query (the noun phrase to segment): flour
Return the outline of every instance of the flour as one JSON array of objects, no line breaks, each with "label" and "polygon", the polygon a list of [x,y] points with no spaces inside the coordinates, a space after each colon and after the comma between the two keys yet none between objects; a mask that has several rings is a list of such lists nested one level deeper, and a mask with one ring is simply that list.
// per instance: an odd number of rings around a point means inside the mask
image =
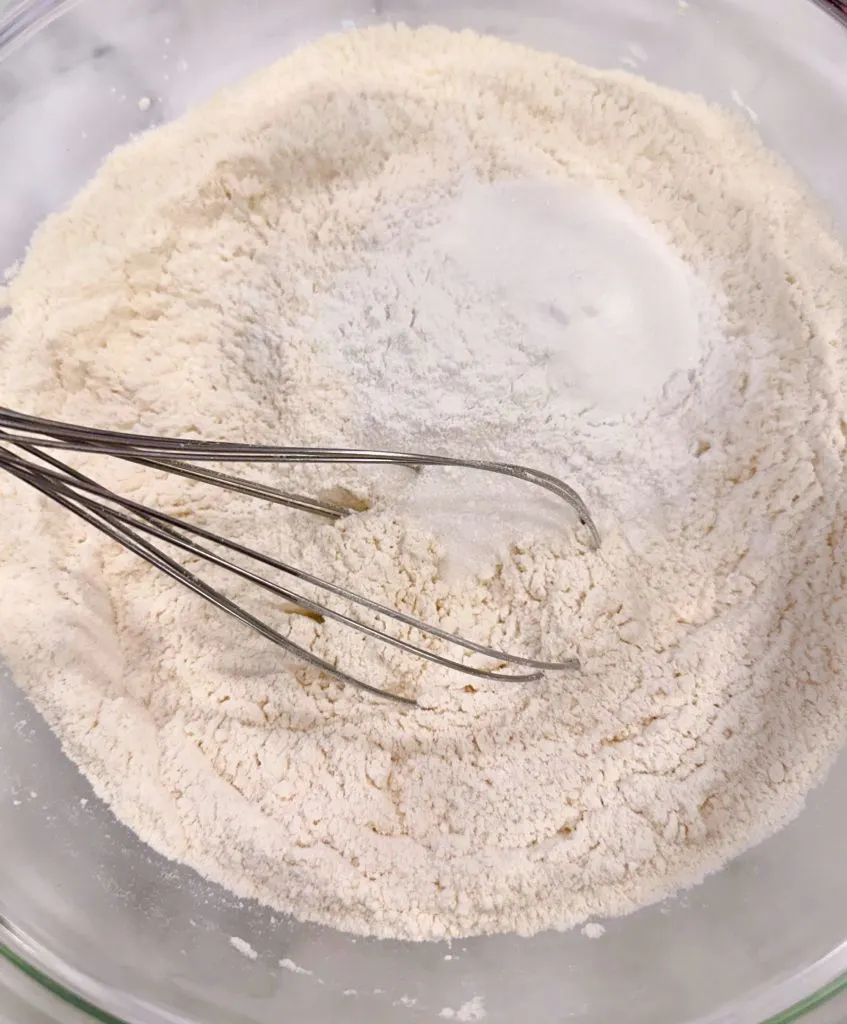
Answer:
[{"label": "flour", "polygon": [[583,672],[526,684],[472,680],[280,608],[266,595],[210,572],[208,578],[313,651],[375,684],[418,699],[410,712],[345,689],[275,649],[11,480],[1,479],[0,608],[3,656],[100,796],[150,845],[242,895],[346,931],[418,939],[512,930],[528,933],[627,912],[693,883],[791,819],[844,742],[847,700],[839,673],[847,655],[844,461],[847,427],[844,347],[847,256],[798,184],[733,117],[623,73],[591,71],[557,57],[467,33],[383,28],[322,40],[115,153],[69,209],[45,222],[3,297],[12,312],[0,325],[0,386],[4,404],[37,414],[144,432],[293,444],[385,444],[523,461],[563,477],[587,496],[604,536],[594,552],[561,506],[528,489],[467,475],[330,467],[256,468],[258,478],[318,493],[343,486],[371,507],[335,525],[134,467],[81,458],[80,465],[136,499],[200,522],[477,641],[551,659],[579,654]]},{"label": "flour", "polygon": [[[353,373],[358,393],[369,397],[367,431],[390,444],[408,444],[441,420],[445,444],[457,427],[479,444],[483,427],[505,435],[529,409],[589,423],[633,410],[656,398],[674,372],[694,368],[700,359],[696,300],[710,313],[697,281],[648,223],[635,218],[626,203],[590,189],[519,180],[467,188],[436,212],[439,220],[431,227],[432,202],[407,212],[403,224],[374,222],[358,269],[338,276],[328,298],[336,297],[339,369]],[[318,308],[319,323],[333,322],[324,308]],[[504,391],[510,399],[510,415],[503,419]]]},{"label": "flour", "polygon": [[[496,458],[506,451],[517,461],[560,459],[563,438],[568,454],[560,465],[578,467],[582,485],[608,477],[611,462],[617,487],[612,504],[625,521],[637,520],[639,497],[652,502],[654,487],[646,493],[638,471],[646,435],[628,430],[626,416],[641,411],[640,421],[671,379],[698,364],[701,344],[711,347],[722,339],[720,309],[704,287],[646,221],[640,221],[623,202],[589,189],[524,180],[464,188],[456,199],[410,209],[399,226],[393,207],[369,225],[367,244],[314,308],[308,326],[339,338],[334,351],[339,375],[351,375],[363,408],[356,440],[361,445]],[[392,498],[394,505],[416,513],[441,535],[453,563],[466,568],[526,535],[527,523],[555,534],[562,530],[561,508],[545,516],[536,494],[503,481],[431,472]],[[654,448],[670,453],[665,424],[656,422]]]},{"label": "flour", "polygon": [[248,959],[253,960],[258,959],[258,953],[247,941],[240,937],[236,936],[231,936],[229,941],[231,946],[237,950],[242,955]]},{"label": "flour", "polygon": [[278,965],[291,972],[297,974],[311,976],[313,972],[297,964],[289,958],[285,958],[278,961]]},{"label": "flour", "polygon": [[457,1010],[447,1007],[442,1009],[439,1014],[441,1018],[463,1022],[478,1021],[482,1020],[487,1016],[481,997],[477,996],[465,1003]]}]

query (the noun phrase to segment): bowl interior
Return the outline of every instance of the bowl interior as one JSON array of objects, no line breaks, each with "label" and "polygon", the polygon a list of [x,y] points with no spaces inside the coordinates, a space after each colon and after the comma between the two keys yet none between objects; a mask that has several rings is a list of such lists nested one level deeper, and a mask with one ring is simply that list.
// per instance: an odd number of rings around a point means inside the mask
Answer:
[{"label": "bowl interior", "polygon": [[[103,1011],[129,1021],[275,1021],[298,1018],[347,1024],[449,1019],[478,996],[491,1024],[527,1018],[543,1024],[568,1020],[658,1024],[716,1020],[761,1021],[826,988],[847,968],[847,823],[847,756],[842,758],[796,822],[698,887],[673,901],[606,924],[606,934],[592,941],[579,932],[542,934],[531,939],[503,936],[427,945],[357,939],[323,928],[300,924],[228,893],[151,852],[98,801],[9,676],[0,669],[0,935],[7,951]],[[810,0],[712,0],[708,3],[680,0],[532,0],[455,4],[448,0],[292,0],[288,2],[85,0],[7,52],[0,68],[0,260],[4,267],[22,256],[28,236],[41,218],[68,200],[110,149],[137,132],[175,116],[219,87],[322,33],[389,20],[466,27],[562,52],[595,66],[628,68],[666,85],[697,92],[754,119],[765,140],[792,163],[843,228],[847,226],[847,153],[839,127],[847,124],[847,33]]]}]

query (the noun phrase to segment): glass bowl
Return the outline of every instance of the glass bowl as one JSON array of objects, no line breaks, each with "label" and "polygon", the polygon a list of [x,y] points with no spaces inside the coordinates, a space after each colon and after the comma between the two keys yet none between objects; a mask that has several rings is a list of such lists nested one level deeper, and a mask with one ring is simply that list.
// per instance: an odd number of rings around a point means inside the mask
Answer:
[{"label": "glass bowl", "polygon": [[[474,1020],[473,999],[481,998],[488,1024],[563,1022],[649,1024],[809,1020],[821,1024],[847,1019],[847,756],[841,759],[797,821],[684,896],[610,923],[600,940],[577,932],[479,938],[446,945],[363,940],[287,919],[251,902],[240,900],[150,851],[97,800],[41,720],[0,666],[0,1010],[6,1019],[28,1022],[82,1019],[135,1022],[275,1022],[297,1020],[334,1024]],[[444,0],[31,0],[0,11],[0,266],[19,260],[35,224],[70,198],[114,145],[179,113],[224,84],[328,31],[390,20],[471,28],[558,51],[599,67],[628,67],[662,84],[698,92],[755,120],[766,141],[796,167],[842,228],[847,227],[847,29],[838,5],[801,0]]]}]

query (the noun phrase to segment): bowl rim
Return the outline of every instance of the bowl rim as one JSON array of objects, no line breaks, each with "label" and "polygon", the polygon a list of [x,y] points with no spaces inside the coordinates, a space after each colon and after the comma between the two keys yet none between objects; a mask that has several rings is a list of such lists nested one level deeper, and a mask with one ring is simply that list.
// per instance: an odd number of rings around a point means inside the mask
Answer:
[{"label": "bowl rim", "polygon": [[[58,1011],[64,1005],[102,1024],[140,1024],[154,1021],[158,1024],[199,1024],[196,1020],[123,992],[117,993],[90,976],[70,971],[62,960],[9,920],[0,904],[0,963],[8,965],[23,978],[54,999]],[[759,1024],[793,1024],[829,1003],[847,990],[847,944],[847,939],[823,958],[769,988],[771,994],[783,989],[791,1002],[782,1010],[762,1020]],[[0,14],[0,63],[48,25],[80,4],[84,0],[19,0]],[[847,0],[804,0],[822,9],[847,31]],[[744,1004],[733,1006],[733,1020],[740,1010],[753,1010],[759,991],[754,990],[744,995]],[[724,1007],[699,1020],[698,1024],[718,1024],[726,1019]],[[807,990],[806,996],[796,999],[797,987]],[[3,989],[0,978],[0,995]]]}]

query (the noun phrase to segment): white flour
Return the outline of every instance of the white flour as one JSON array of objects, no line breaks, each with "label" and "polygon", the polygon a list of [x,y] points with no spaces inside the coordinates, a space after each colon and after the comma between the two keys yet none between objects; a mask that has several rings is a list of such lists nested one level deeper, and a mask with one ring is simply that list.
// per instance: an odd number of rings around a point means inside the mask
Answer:
[{"label": "white flour", "polygon": [[[581,484],[607,481],[607,497],[619,518],[630,523],[655,503],[656,489],[640,470],[648,427],[636,435],[626,425],[627,414],[638,413],[641,424],[674,373],[697,366],[701,339],[711,348],[722,326],[704,287],[648,224],[636,218],[624,203],[589,189],[524,180],[463,188],[457,199],[406,211],[398,229],[396,207],[377,214],[368,228],[368,246],[350,258],[351,269],[336,277],[326,297],[316,302],[304,329],[338,338],[333,352],[339,376],[351,376],[361,406],[356,438],[362,445],[496,458],[505,454],[517,461],[556,463],[563,472],[578,471]],[[469,569],[483,557],[498,558],[504,542],[526,536],[527,525],[561,534],[561,509],[545,517],[536,492],[478,477],[430,473],[404,495],[394,493],[393,503],[421,514],[440,532],[451,561]],[[666,421],[654,419],[649,428],[652,446],[666,462],[675,446],[667,437]],[[689,460],[688,440],[682,437],[675,454],[681,464]]]},{"label": "white flour", "polygon": [[465,1003],[457,1010],[450,1008],[443,1008],[438,1015],[442,1018],[463,1022],[478,1021],[482,1020],[487,1016],[483,1003],[482,998],[477,996]]},{"label": "white flour", "polygon": [[248,959],[255,960],[258,958],[258,952],[245,940],[237,936],[231,936],[229,940],[231,946]]},{"label": "white flour", "polygon": [[235,582],[227,588],[315,651],[373,683],[417,696],[422,709],[407,713],[319,677],[11,481],[1,478],[0,611],[3,656],[103,799],[149,844],[241,894],[348,931],[417,938],[567,926],[633,909],[694,882],[795,815],[845,739],[847,699],[839,672],[847,656],[844,453],[847,436],[844,353],[847,258],[797,184],[736,121],[692,98],[473,34],[385,28],[321,41],[115,154],[67,211],[44,224],[5,297],[12,315],[0,325],[0,391],[6,406],[110,427],[261,442],[386,444],[520,460],[565,477],[586,495],[604,533],[602,550],[589,552],[561,506],[524,489],[461,476],[331,468],[263,472],[318,491],[340,485],[373,501],[372,511],[334,526],[134,468],[96,464],[91,471],[137,498],[179,512],[474,639],[531,654],[582,657],[583,672],[530,685],[475,683],[280,608]]},{"label": "white flour", "polygon": [[298,965],[289,958],[285,958],[278,961],[279,965],[280,966],[296,974],[305,975],[312,975],[313,972]]}]

